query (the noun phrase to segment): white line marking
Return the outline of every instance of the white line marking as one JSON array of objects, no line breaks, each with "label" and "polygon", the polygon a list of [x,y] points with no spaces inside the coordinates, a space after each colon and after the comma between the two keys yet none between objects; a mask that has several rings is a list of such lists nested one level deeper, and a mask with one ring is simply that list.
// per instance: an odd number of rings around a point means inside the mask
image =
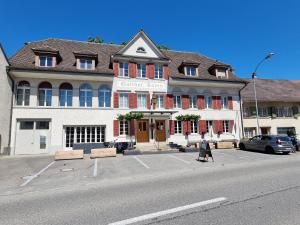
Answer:
[{"label": "white line marking", "polygon": [[39,176],[39,175],[45,171],[56,162],[54,161],[49,164],[44,168],[37,173],[31,176],[27,181],[20,185],[21,187],[25,186],[29,183],[35,178]]},{"label": "white line marking", "polygon": [[180,158],[173,155],[167,155],[170,157],[178,160],[187,164],[190,164],[191,162],[185,160]]},{"label": "white line marking", "polygon": [[222,197],[218,198],[217,198],[209,200],[196,203],[179,207],[153,213],[148,214],[141,216],[128,219],[112,223],[108,224],[111,225],[126,225],[131,224],[142,221],[159,217],[170,214],[182,211],[199,207],[218,202],[224,201],[228,198]]},{"label": "white line marking", "polygon": [[97,157],[94,161],[94,165],[93,176],[96,177],[97,175],[97,167],[98,163],[97,162]]},{"label": "white line marking", "polygon": [[138,158],[139,157],[134,156],[135,159],[142,165],[146,168],[149,169],[150,167],[143,162],[143,161]]}]

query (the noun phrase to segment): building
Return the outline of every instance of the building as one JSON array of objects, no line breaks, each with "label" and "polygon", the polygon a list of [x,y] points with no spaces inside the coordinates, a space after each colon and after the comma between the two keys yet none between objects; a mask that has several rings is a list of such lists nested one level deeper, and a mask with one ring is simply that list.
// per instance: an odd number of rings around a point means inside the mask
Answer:
[{"label": "building", "polygon": [[[142,143],[171,142],[185,145],[204,138],[216,141],[239,139],[242,134],[240,108],[240,91],[247,83],[234,75],[231,66],[192,52],[184,52],[159,49],[147,35],[141,30],[125,45],[102,44],[58,39],[49,39],[28,43],[10,59],[9,73],[15,81],[12,119],[11,146],[11,154],[30,154],[51,153],[63,149],[67,150],[79,145],[95,144],[110,141],[122,142],[127,141],[135,141],[138,145]],[[200,115],[200,121],[179,121],[177,115]],[[144,117],[129,121],[121,119],[127,113],[134,115],[141,113]]]},{"label": "building", "polygon": [[[289,132],[296,134],[300,134],[300,121],[299,117],[300,101],[300,84],[295,81],[282,80],[256,79],[256,85],[258,105],[259,125],[261,134],[286,134]],[[249,80],[250,83],[242,90],[243,118],[245,137],[251,137],[257,134],[257,129],[256,110],[254,96],[253,81]]]},{"label": "building", "polygon": [[12,88],[13,84],[12,81],[8,75],[7,77],[7,73],[8,59],[4,51],[1,44],[0,45],[0,125],[0,154],[6,154],[9,152],[10,132],[11,111],[12,93]]}]

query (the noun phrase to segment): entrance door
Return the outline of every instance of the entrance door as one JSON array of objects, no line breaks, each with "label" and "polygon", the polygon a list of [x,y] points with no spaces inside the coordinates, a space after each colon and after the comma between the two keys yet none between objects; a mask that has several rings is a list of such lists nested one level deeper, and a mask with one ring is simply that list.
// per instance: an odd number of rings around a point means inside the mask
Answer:
[{"label": "entrance door", "polygon": [[156,120],[156,141],[166,141],[165,122],[164,120]]},{"label": "entrance door", "polygon": [[261,134],[264,135],[268,135],[270,132],[269,133],[270,129],[269,127],[261,127]]},{"label": "entrance door", "polygon": [[149,121],[147,120],[140,120],[138,121],[137,122],[137,136],[136,134],[137,138],[137,142],[149,142]]}]

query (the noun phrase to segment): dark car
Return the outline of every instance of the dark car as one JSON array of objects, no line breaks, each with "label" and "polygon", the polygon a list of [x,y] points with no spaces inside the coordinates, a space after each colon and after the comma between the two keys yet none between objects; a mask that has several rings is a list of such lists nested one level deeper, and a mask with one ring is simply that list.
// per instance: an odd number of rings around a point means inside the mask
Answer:
[{"label": "dark car", "polygon": [[290,140],[292,143],[294,147],[295,152],[296,151],[299,151],[300,147],[300,140],[296,140],[298,139],[294,136],[290,136]]},{"label": "dark car", "polygon": [[244,141],[240,142],[239,146],[241,150],[255,150],[264,152],[269,153],[277,153],[288,154],[293,151],[293,145],[291,141],[290,137],[286,136],[274,135],[257,135],[259,136],[255,136],[247,141]]}]

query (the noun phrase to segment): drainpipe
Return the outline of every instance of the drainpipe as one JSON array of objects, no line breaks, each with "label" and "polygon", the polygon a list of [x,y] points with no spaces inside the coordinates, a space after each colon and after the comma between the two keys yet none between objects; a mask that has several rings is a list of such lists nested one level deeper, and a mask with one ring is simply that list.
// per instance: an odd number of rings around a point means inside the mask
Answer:
[{"label": "drainpipe", "polygon": [[6,70],[8,78],[11,80],[12,85],[11,89],[12,93],[11,98],[10,115],[9,130],[9,137],[8,142],[9,152],[9,156],[11,153],[11,137],[12,133],[11,135],[12,127],[12,119],[13,105],[14,89],[14,81],[9,72],[9,67],[6,67]]},{"label": "drainpipe", "polygon": [[243,118],[243,109],[242,102],[241,91],[246,87],[248,83],[246,81],[244,85],[239,91],[239,96],[240,104],[240,108],[241,122],[242,134],[243,138],[245,136],[244,133],[244,126],[243,121],[244,123]]}]

